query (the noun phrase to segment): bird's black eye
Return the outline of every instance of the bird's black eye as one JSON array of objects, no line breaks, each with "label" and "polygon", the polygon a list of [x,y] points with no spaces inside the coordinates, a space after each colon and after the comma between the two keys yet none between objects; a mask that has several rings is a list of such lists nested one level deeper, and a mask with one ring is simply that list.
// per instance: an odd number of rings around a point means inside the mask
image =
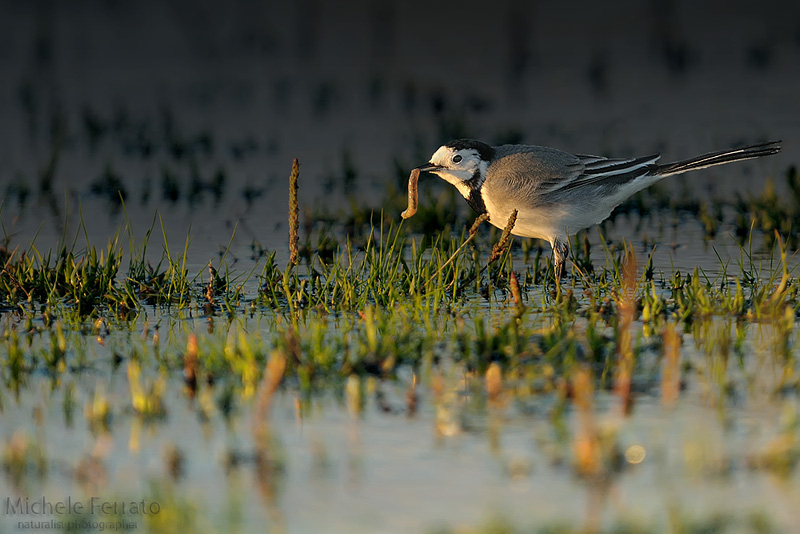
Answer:
[{"label": "bird's black eye", "polygon": [[454,163],[458,163],[462,161],[462,156],[458,154],[457,154],[453,156],[452,161]]}]

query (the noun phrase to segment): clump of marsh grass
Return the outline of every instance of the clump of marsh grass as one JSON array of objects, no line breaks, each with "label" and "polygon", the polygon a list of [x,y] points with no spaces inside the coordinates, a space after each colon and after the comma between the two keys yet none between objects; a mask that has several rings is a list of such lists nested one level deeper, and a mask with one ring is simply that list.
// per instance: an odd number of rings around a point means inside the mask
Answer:
[{"label": "clump of marsh grass", "polygon": [[[509,217],[507,223],[502,232],[499,241],[494,244],[489,258],[487,262],[482,268],[466,279],[461,286],[464,287],[468,286],[479,277],[483,274],[483,272],[504,255],[509,250],[509,241],[511,238],[511,233],[515,225],[518,212],[515,208]],[[488,219],[488,215],[485,220],[482,216],[477,219],[470,229],[470,236],[467,240],[471,240],[477,232],[478,227],[483,221]]]},{"label": "clump of marsh grass", "polygon": [[166,390],[166,379],[164,375],[159,376],[156,380],[150,381],[142,378],[142,374],[141,365],[135,360],[129,360],[127,368],[127,374],[131,397],[131,402],[134,412],[147,421],[162,419],[166,416],[166,404],[164,398]]},{"label": "clump of marsh grass", "polygon": [[772,181],[768,181],[764,189],[759,195],[740,196],[736,201],[735,206],[737,214],[748,214],[749,217],[738,215],[736,221],[736,235],[743,240],[750,235],[750,229],[753,225],[763,233],[766,246],[771,246],[774,242],[774,236],[779,232],[784,238],[792,249],[796,249],[799,243],[797,229],[800,225],[800,174],[796,166],[792,166],[785,172],[785,180],[789,191],[789,195],[780,195]]},{"label": "clump of marsh grass", "polygon": [[95,391],[92,399],[86,402],[84,408],[84,416],[91,431],[95,434],[102,434],[107,433],[111,430],[112,416],[112,409],[108,398],[98,387]]},{"label": "clump of marsh grass", "polygon": [[432,281],[450,264],[463,249],[476,235],[481,224],[489,219],[489,213],[483,213],[477,217],[469,229],[468,236],[449,258],[442,264],[434,275],[429,279]]},{"label": "clump of marsh grass", "polygon": [[43,449],[37,440],[30,438],[25,432],[17,432],[2,441],[2,465],[3,469],[15,487],[21,489],[25,487],[25,482],[29,480],[40,480],[45,477],[48,471],[48,460]]},{"label": "clump of marsh grass", "polygon": [[796,406],[791,402],[785,402],[780,418],[780,432],[759,450],[751,454],[748,459],[748,466],[753,469],[765,469],[777,475],[783,480],[788,480],[795,473],[797,465],[800,464],[800,417]]}]

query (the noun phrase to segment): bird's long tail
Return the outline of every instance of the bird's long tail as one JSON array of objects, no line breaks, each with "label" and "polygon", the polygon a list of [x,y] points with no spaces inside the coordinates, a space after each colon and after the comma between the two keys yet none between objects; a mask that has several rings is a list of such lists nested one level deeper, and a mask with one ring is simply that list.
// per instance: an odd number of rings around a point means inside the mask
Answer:
[{"label": "bird's long tail", "polygon": [[770,141],[762,143],[748,146],[740,148],[708,153],[700,156],[676,162],[661,165],[657,165],[647,174],[663,177],[723,164],[736,161],[761,157],[776,154],[781,151],[780,141]]}]

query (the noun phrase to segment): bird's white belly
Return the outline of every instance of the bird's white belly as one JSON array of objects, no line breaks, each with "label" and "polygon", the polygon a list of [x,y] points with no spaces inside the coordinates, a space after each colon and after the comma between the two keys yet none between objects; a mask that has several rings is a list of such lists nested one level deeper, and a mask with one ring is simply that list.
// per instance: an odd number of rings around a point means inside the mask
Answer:
[{"label": "bird's white belly", "polygon": [[482,195],[486,209],[489,215],[489,222],[500,229],[505,228],[514,209],[518,210],[517,218],[512,233],[523,237],[530,237],[550,240],[552,236],[558,233],[556,222],[564,215],[556,213],[551,209],[533,209],[517,206],[507,200],[496,202],[486,190]]},{"label": "bird's white belly", "polygon": [[609,216],[610,210],[602,209],[597,206],[585,206],[567,205],[559,207],[551,206],[541,206],[533,208],[522,206],[516,206],[506,198],[501,201],[494,200],[489,191],[484,190],[482,195],[486,209],[490,217],[488,222],[499,228],[504,228],[514,208],[518,210],[517,218],[511,234],[528,237],[544,239],[552,242],[555,237],[565,237],[598,223]]}]

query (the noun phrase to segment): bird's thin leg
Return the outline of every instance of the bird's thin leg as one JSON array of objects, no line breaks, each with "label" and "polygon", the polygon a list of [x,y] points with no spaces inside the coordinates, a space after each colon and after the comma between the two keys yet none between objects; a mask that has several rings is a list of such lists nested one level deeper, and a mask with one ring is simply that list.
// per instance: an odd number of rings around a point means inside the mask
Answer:
[{"label": "bird's thin leg", "polygon": [[553,250],[554,272],[557,282],[565,275],[565,261],[568,255],[569,250],[569,246],[567,241],[560,238],[555,238],[551,244]]}]

